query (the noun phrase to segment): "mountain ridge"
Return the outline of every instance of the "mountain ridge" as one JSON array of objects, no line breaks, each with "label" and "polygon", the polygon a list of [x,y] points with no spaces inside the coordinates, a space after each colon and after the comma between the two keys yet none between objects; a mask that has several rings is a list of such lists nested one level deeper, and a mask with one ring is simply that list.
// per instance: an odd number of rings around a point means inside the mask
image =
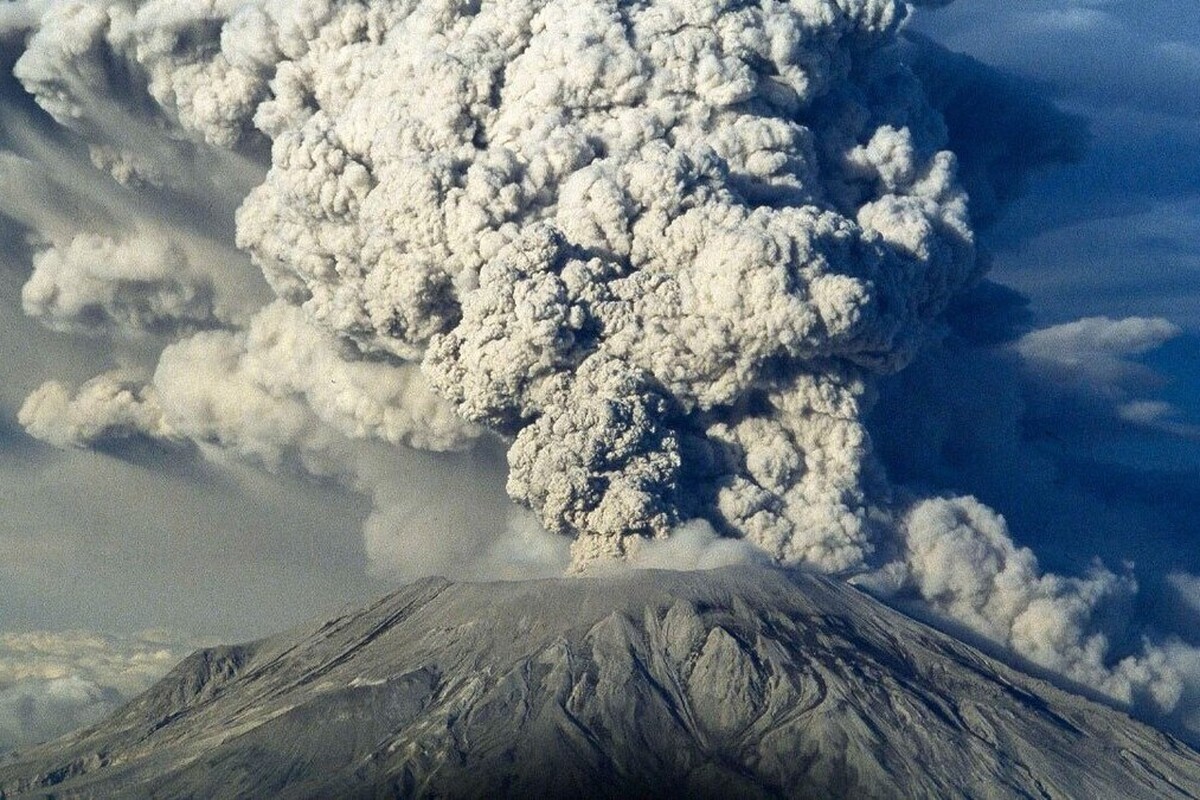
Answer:
[{"label": "mountain ridge", "polygon": [[18,754],[0,769],[0,797],[449,797],[544,795],[550,797],[712,796],[781,797],[1200,797],[1200,753],[1122,713],[1017,671],[839,582],[813,575],[735,566],[708,572],[631,572],[602,577],[492,583],[455,583],[439,578],[420,580],[366,606],[253,643],[197,651],[151,689],[97,726]]}]

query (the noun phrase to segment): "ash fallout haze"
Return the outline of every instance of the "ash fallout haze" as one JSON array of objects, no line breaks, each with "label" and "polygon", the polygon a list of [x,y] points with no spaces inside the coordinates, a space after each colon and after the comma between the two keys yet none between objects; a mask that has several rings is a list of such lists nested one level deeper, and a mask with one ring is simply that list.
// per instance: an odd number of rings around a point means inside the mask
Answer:
[{"label": "ash fallout haze", "polygon": [[0,470],[5,486],[0,542],[0,751],[42,739],[111,712],[203,641],[263,634],[418,576],[444,575],[456,580],[606,575],[632,568],[692,570],[748,563],[831,575],[1038,675],[1116,707],[1194,744],[1200,736],[1200,162],[1199,13],[1180,3],[843,0],[19,0],[0,4],[0,203],[4,293],[0,307]]}]

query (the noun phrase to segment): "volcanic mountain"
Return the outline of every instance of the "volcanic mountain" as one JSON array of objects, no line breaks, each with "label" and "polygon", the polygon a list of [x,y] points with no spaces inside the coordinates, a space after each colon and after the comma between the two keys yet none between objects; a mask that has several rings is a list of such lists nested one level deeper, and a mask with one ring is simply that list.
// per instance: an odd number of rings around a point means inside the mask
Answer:
[{"label": "volcanic mountain", "polygon": [[100,725],[10,757],[0,768],[0,797],[111,798],[573,797],[1183,798],[1200,796],[1200,753],[1118,711],[1032,678],[879,603],[850,586],[817,576],[743,566],[704,572],[630,572],[602,577],[502,583],[456,583],[434,578],[413,583],[367,607],[251,644],[200,650],[155,686]]}]

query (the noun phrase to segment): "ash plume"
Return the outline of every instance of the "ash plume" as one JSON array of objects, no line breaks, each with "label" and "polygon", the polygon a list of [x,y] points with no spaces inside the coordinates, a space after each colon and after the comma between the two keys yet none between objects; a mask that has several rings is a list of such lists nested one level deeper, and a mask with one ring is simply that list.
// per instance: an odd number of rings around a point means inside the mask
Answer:
[{"label": "ash plume", "polygon": [[[574,536],[577,563],[624,552],[696,515],[710,515],[729,532],[752,538],[780,558],[845,570],[871,551],[853,444],[827,458],[817,436],[803,437],[778,420],[807,414],[838,430],[862,375],[898,368],[910,357],[928,323],[976,269],[964,195],[954,181],[954,157],[938,147],[935,117],[887,44],[904,14],[899,4],[827,5],[820,14],[773,4],[551,4],[484,4],[474,13],[447,14],[437,5],[337,8],[310,49],[277,73],[275,94],[257,108],[253,121],[274,140],[272,168],[239,211],[238,237],[283,297],[300,303],[314,320],[371,356],[415,361],[464,418],[511,437],[509,493],[539,512],[547,529]],[[762,436],[790,442],[790,457],[808,462],[754,477],[746,461]],[[871,97],[908,82],[912,92],[872,104]]]},{"label": "ash plume", "polygon": [[[195,256],[194,235],[174,219],[139,228],[111,213],[86,230],[45,205],[9,203],[36,243],[26,309],[62,329],[83,316],[128,337],[147,327],[170,338],[139,388],[126,371],[104,374],[76,391],[52,382],[29,398],[21,418],[30,433],[60,447],[137,434],[340,478],[378,504],[366,527],[370,553],[384,562],[427,561],[414,525],[399,531],[397,485],[413,479],[388,455],[406,447],[447,453],[498,441],[508,450],[507,494],[536,514],[543,530],[531,535],[522,520],[497,549],[475,542],[482,559],[526,541],[540,570],[563,559],[541,533],[571,539],[571,571],[618,559],[660,565],[676,554],[684,567],[745,556],[852,576],[881,592],[918,598],[928,609],[1123,702],[1170,714],[1185,691],[1174,648],[1150,645],[1116,663],[1103,622],[1106,607],[1135,591],[1131,581],[1099,568],[1083,579],[1046,575],[997,514],[970,497],[929,497],[888,482],[866,425],[882,377],[901,371],[944,332],[944,314],[986,271],[973,228],[1015,195],[1019,171],[1072,156],[1080,125],[1033,103],[1046,124],[1005,128],[966,171],[986,207],[973,213],[953,148],[961,81],[923,89],[939,69],[964,66],[901,32],[909,7],[899,0],[373,0],[17,2],[0,21],[25,44],[13,72],[37,103],[107,175],[104,193],[173,198],[183,209],[208,196],[240,253],[224,267]],[[225,297],[246,253],[275,295],[245,312],[213,298]],[[968,87],[1002,86],[1007,116],[1023,113],[1010,86],[981,79]],[[1027,153],[1010,140],[1031,130],[1042,139]],[[1029,349],[1055,343],[1057,334],[1026,340]],[[126,272],[88,267],[125,260]]]}]

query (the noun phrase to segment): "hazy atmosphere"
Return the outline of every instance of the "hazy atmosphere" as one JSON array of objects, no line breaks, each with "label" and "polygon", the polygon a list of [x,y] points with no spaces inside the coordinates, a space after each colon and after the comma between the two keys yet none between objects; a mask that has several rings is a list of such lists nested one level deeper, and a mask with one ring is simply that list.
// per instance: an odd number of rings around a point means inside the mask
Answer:
[{"label": "hazy atmosphere", "polygon": [[688,570],[745,561],[799,567],[841,577],[906,611],[1082,687],[1194,743],[1200,741],[1200,86],[1200,6],[1165,0],[961,0],[951,3],[850,2],[745,3],[716,0],[440,2],[13,0],[1,5],[0,270],[0,751],[58,734],[116,708],[200,644],[262,636],[421,576],[528,578],[653,566]]}]

